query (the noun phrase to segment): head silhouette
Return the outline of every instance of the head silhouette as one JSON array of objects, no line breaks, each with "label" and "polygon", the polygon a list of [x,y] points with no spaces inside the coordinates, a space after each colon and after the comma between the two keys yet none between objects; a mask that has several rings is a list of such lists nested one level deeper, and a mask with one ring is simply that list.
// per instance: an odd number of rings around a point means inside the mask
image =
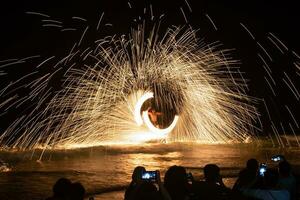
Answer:
[{"label": "head silhouette", "polygon": [[134,170],[132,176],[132,181],[135,183],[141,182],[142,178],[142,174],[147,170],[145,168],[141,166],[137,166]]},{"label": "head silhouette", "polygon": [[167,171],[164,178],[164,185],[167,190],[173,199],[178,199],[183,198],[186,194],[187,196],[187,186],[188,184],[186,171],[184,167],[173,165],[175,166],[171,166]]},{"label": "head silhouette", "polygon": [[290,175],[291,171],[291,166],[288,161],[281,161],[278,166],[279,172],[279,173],[281,176],[285,176],[285,177]]},{"label": "head silhouette", "polygon": [[70,193],[69,195],[71,200],[83,200],[84,198],[85,193],[85,189],[81,183],[77,182],[73,183],[72,182],[70,189]]},{"label": "head silhouette", "polygon": [[68,194],[70,189],[71,183],[72,182],[68,179],[64,178],[61,178],[57,180],[53,187],[53,196],[59,198],[65,198]]},{"label": "head silhouette", "polygon": [[256,171],[258,170],[259,166],[259,164],[257,160],[253,158],[252,158],[248,160],[247,163],[247,169],[253,171],[257,172]]},{"label": "head silhouette", "polygon": [[204,171],[204,176],[206,181],[210,182],[214,182],[218,181],[218,180],[220,176],[220,169],[217,165],[213,164],[207,164],[206,166],[205,164]]}]

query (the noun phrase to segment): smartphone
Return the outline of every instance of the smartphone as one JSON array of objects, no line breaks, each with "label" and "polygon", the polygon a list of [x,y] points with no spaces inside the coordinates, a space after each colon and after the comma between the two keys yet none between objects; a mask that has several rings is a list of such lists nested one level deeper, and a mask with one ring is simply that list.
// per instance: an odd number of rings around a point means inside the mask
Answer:
[{"label": "smartphone", "polygon": [[276,162],[283,161],[284,160],[284,156],[280,155],[276,155],[272,156],[271,160]]},{"label": "smartphone", "polygon": [[143,172],[142,176],[142,180],[150,181],[155,182],[156,182],[157,178],[157,172],[155,171],[147,171]]},{"label": "smartphone", "polygon": [[265,163],[261,163],[263,164],[260,164],[259,170],[259,174],[260,176],[264,176],[265,173],[267,169],[267,165]]}]

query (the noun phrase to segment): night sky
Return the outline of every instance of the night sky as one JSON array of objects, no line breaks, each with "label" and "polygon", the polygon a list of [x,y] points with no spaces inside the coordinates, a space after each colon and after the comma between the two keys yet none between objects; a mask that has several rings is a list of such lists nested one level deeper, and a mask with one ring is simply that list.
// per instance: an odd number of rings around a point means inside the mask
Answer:
[{"label": "night sky", "polygon": [[[0,41],[0,60],[5,60],[15,58],[19,59],[36,55],[40,55],[23,63],[1,68],[2,63],[0,63],[0,73],[8,73],[0,76],[0,90],[12,81],[16,80],[29,73],[41,62],[51,56],[55,55],[57,59],[62,58],[69,52],[75,42],[78,42],[85,28],[90,26],[82,42],[84,47],[91,45],[96,40],[109,35],[121,35],[129,33],[131,28],[138,24],[133,19],[139,20],[139,15],[150,26],[158,22],[159,17],[164,14],[160,29],[162,33],[171,25],[191,27],[198,30],[197,36],[208,44],[219,40],[225,49],[233,49],[232,57],[240,61],[240,71],[244,72],[243,77],[249,80],[249,90],[246,94],[265,100],[268,106],[271,118],[280,131],[282,123],[286,133],[291,133],[289,122],[298,134],[299,129],[287,110],[286,105],[290,108],[297,122],[299,119],[299,101],[283,80],[287,80],[286,73],[299,92],[299,81],[300,69],[295,66],[296,62],[300,67],[300,60],[295,53],[300,54],[300,31],[299,27],[300,13],[295,1],[266,1],[256,0],[234,1],[200,0],[188,0],[191,11],[185,1],[159,0],[132,0],[128,1],[114,0],[62,1],[45,0],[41,1],[36,0],[20,1],[10,0],[12,1],[1,2],[0,11],[1,34]],[[18,109],[10,109],[7,113],[0,115],[0,131],[2,131],[26,108],[22,107]],[[264,133],[272,132],[269,118],[262,102],[257,104],[260,114]],[[272,77],[276,84],[273,85],[275,96],[267,84],[266,79],[273,84],[263,66],[263,61],[259,58],[258,53],[267,61],[272,73]],[[57,20],[63,22],[61,27],[51,27],[45,26],[45,19]],[[30,12],[38,12],[51,16],[49,18],[27,13]],[[273,34],[288,47],[288,51],[271,35]],[[104,13],[99,30],[95,30],[100,17]],[[53,79],[53,85],[60,85],[59,76]],[[263,50],[259,47],[258,43],[263,46],[271,57],[272,62]],[[240,23],[246,26],[256,39],[253,39]],[[272,43],[268,37],[276,41],[282,52]],[[22,96],[28,91],[19,89],[18,93]],[[151,21],[150,9],[151,5],[154,17]],[[71,28],[77,30],[61,31],[65,28]],[[10,95],[0,98],[0,103]],[[187,24],[181,11],[185,12]],[[215,23],[217,31],[209,19]],[[1,108],[0,113],[4,113],[5,108]],[[41,74],[47,72],[41,69]],[[148,9],[144,15],[144,8]],[[81,17],[87,21],[76,18]]]}]

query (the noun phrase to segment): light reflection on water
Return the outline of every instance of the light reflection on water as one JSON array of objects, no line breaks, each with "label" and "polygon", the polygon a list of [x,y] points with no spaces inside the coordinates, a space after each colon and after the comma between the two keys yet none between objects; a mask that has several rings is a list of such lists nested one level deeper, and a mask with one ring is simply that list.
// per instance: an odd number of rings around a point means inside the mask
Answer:
[{"label": "light reflection on water", "polygon": [[[170,165],[180,165],[184,166],[198,178],[203,177],[202,170],[205,164],[212,163],[218,164],[222,169],[222,175],[226,178],[224,183],[231,186],[238,171],[245,165],[246,160],[252,157],[256,158],[261,162],[268,162],[272,164],[269,158],[274,154],[282,153],[295,165],[300,165],[300,160],[296,158],[300,156],[300,150],[267,148],[260,147],[248,144],[240,145],[212,145],[190,144],[148,144],[141,146],[124,146],[102,147],[62,151],[58,151],[46,152],[41,163],[36,162],[39,156],[39,152],[35,152],[33,160],[30,160],[31,152],[15,153],[0,152],[0,159],[11,165],[13,172],[0,173],[0,199],[39,199],[44,198],[50,195],[53,183],[60,177],[65,177],[69,178],[73,181],[81,181],[90,194],[98,194],[104,191],[112,191],[121,189],[129,183],[133,168],[139,165],[145,166],[149,170],[160,170],[163,175]],[[118,193],[119,196],[123,194]]]}]

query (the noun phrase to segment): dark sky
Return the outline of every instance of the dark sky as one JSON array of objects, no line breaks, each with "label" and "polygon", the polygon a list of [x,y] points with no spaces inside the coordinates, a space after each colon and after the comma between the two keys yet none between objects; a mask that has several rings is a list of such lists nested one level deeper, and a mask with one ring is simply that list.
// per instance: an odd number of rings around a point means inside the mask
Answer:
[{"label": "dark sky", "polygon": [[[102,25],[98,31],[89,31],[84,41],[86,45],[107,35],[118,35],[127,34],[136,23],[132,20],[142,16],[151,25],[149,11],[146,17],[143,13],[144,6],[148,9],[152,6],[155,22],[161,14],[165,14],[161,27],[162,31],[173,25],[186,25],[181,9],[183,10],[189,23],[193,28],[198,29],[198,37],[203,38],[206,43],[217,41],[223,42],[224,48],[234,49],[232,56],[241,61],[240,70],[245,73],[244,77],[250,80],[248,94],[260,98],[264,98],[269,107],[272,118],[277,125],[281,122],[288,128],[288,123],[295,125],[285,107],[287,104],[299,122],[299,101],[283,82],[285,71],[299,91],[299,69],[298,74],[294,63],[299,61],[292,51],[300,54],[300,45],[299,41],[300,31],[299,27],[300,13],[295,0],[279,1],[245,0],[241,1],[193,0],[187,0],[192,9],[191,13],[184,0],[180,1],[170,0],[130,0],[131,9],[127,1],[114,0],[65,1],[49,0],[35,0],[21,1],[11,0],[1,2],[0,11],[1,34],[0,41],[0,61],[12,58],[22,58],[33,55],[40,55],[42,59],[30,62],[37,63],[52,55],[66,55],[75,42],[78,41],[86,26],[89,25],[89,30],[95,30],[101,13],[105,13],[103,18]],[[33,64],[15,65],[4,71],[10,73],[6,76],[1,76],[0,89],[6,86],[10,81],[20,78],[31,71]],[[276,96],[271,91],[264,77],[268,77],[265,70],[262,66],[262,62],[258,57],[257,52],[267,60],[267,56],[258,46],[257,42],[266,48],[273,59],[269,64],[276,84],[274,88]],[[75,28],[78,30],[61,32],[62,28],[50,27],[43,27],[43,17],[25,13],[31,11],[43,13],[52,16],[48,19],[63,21],[64,28]],[[271,37],[270,32],[280,39],[289,49],[281,53],[270,42],[266,37]],[[258,107],[262,115],[262,123],[266,132],[271,131],[266,111],[260,103]],[[10,120],[15,117],[15,112],[8,115],[0,116],[1,128],[6,127]],[[244,24],[257,39],[252,39],[240,23]],[[82,17],[88,21],[75,20],[73,16]],[[207,15],[212,19],[218,29],[215,30]],[[113,26],[103,26],[110,22]],[[299,133],[299,128],[294,127]]]},{"label": "dark sky", "polygon": [[[235,47],[242,42],[246,42],[242,33],[240,33],[241,27],[237,25],[242,22],[250,29],[257,38],[263,37],[267,32],[273,32],[286,43],[288,47],[299,50],[299,41],[298,37],[300,32],[298,26],[300,15],[297,8],[296,1],[264,1],[256,0],[234,1],[200,0],[187,0],[192,9],[192,13],[190,12],[184,0],[177,1],[167,0],[136,0],[132,1],[108,0],[91,0],[86,3],[86,1],[66,1],[48,0],[40,1],[36,0],[22,1],[10,0],[2,4],[0,9],[1,21],[1,58],[6,55],[9,56],[16,52],[16,47],[19,48],[23,45],[26,50],[31,49],[39,52],[36,46],[40,46],[39,39],[43,40],[43,44],[53,43],[50,37],[47,42],[43,36],[44,35],[55,37],[53,28],[42,28],[41,20],[46,18],[25,14],[25,12],[30,11],[40,12],[51,16],[51,19],[57,19],[64,22],[71,22],[70,17],[77,16],[87,19],[90,25],[97,24],[100,14],[105,11],[104,20],[105,23],[111,23],[114,25],[110,30],[100,31],[108,34],[127,33],[133,22],[133,19],[143,15],[143,7],[149,9],[149,5],[152,5],[154,15],[158,17],[162,14],[165,14],[164,27],[172,25],[181,25],[185,24],[180,8],[183,9],[190,24],[196,29],[200,28],[201,35],[212,40],[216,39],[220,40],[227,45]],[[218,27],[219,31],[210,30],[213,28],[204,14],[208,14]],[[128,2],[130,2],[132,9],[129,8]],[[7,52],[3,55],[2,51]]]}]

